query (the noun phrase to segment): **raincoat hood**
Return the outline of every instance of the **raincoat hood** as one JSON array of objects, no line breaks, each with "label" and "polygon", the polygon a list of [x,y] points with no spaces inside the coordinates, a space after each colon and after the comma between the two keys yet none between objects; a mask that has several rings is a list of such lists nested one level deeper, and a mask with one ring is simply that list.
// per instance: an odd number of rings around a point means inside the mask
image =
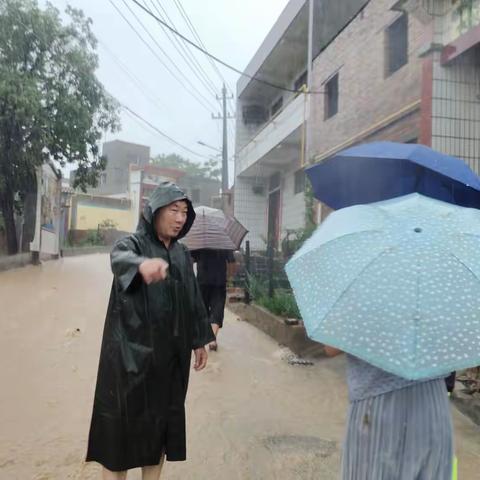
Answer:
[{"label": "raincoat hood", "polygon": [[157,211],[161,208],[181,200],[186,202],[188,207],[186,223],[176,238],[177,239],[183,238],[188,233],[192,226],[196,216],[191,201],[181,189],[175,184],[171,182],[162,182],[151,194],[148,205],[145,208],[141,219],[138,226],[137,231],[143,231],[147,230],[154,234],[154,224],[153,220]]}]

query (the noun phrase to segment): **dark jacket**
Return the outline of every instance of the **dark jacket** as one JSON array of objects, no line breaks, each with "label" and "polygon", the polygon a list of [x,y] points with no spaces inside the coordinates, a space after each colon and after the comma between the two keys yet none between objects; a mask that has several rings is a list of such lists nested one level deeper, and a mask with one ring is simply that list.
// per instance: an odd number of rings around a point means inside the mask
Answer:
[{"label": "dark jacket", "polygon": [[[168,460],[185,460],[185,428],[184,405],[188,382],[192,349],[204,346],[214,338],[193,272],[189,253],[186,247],[174,240],[168,249],[158,238],[154,230],[154,216],[159,209],[178,200],[186,200],[188,205],[187,221],[178,238],[185,235],[193,223],[195,216],[191,203],[177,186],[171,183],[163,183],[153,192],[136,232],[116,243],[111,254],[111,264],[114,277],[104,329],[87,456],[87,461],[94,460],[115,471],[159,463],[161,452],[166,451]],[[147,258],[162,258],[170,264],[166,281],[146,285],[138,272],[139,265]]]}]

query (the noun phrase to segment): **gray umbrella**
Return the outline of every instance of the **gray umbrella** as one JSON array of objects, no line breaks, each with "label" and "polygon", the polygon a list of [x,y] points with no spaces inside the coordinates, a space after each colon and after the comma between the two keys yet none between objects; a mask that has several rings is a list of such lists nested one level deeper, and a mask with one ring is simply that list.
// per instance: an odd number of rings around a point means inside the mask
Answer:
[{"label": "gray umbrella", "polygon": [[192,228],[182,241],[190,250],[210,249],[221,250],[238,250],[244,238],[248,231],[240,222],[233,217],[225,214],[220,210],[204,206],[195,207],[196,218]]}]

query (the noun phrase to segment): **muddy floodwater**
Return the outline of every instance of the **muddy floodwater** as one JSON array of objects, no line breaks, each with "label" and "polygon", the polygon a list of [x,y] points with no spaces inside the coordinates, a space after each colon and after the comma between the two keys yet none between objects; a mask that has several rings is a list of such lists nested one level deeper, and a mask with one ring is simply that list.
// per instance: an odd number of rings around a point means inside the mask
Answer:
[{"label": "muddy floodwater", "polygon": [[[111,282],[108,255],[91,255],[48,262],[39,267],[31,267],[0,273],[0,363],[0,480],[33,480],[100,479],[100,470],[97,465],[83,463],[85,452],[103,324]],[[285,359],[287,352],[264,334],[227,312],[224,328],[219,337],[219,351],[210,355],[208,368],[202,373],[192,372],[187,405],[187,462],[166,464],[164,478],[171,480],[288,480],[319,479],[331,480],[338,479],[347,405],[343,358],[320,360],[309,366],[289,364]],[[455,410],[456,449],[459,460],[459,480],[476,480],[480,469],[480,429]],[[140,479],[140,471],[132,471],[128,479]]]}]

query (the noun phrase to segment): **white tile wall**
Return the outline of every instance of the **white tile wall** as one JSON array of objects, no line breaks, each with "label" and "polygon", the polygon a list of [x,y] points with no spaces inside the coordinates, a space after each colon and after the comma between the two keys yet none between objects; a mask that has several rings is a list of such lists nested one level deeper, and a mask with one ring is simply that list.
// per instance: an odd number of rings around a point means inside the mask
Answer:
[{"label": "white tile wall", "polygon": [[440,60],[440,53],[436,54],[434,58],[434,73],[432,108],[432,147],[445,153],[464,159],[475,172],[480,174],[480,101],[479,97],[480,91],[480,53],[477,49],[463,54],[458,60],[442,67]]},{"label": "white tile wall", "polygon": [[294,184],[295,172],[298,167],[291,169],[286,175],[282,187],[281,233],[281,239],[284,238],[287,229],[299,229],[305,227],[305,199],[304,192],[297,194],[294,193]]},{"label": "white tile wall", "polygon": [[[252,187],[256,180],[252,178],[237,177],[235,187],[235,195],[234,216],[250,231],[245,240],[250,240],[251,250],[262,250],[266,248],[265,239],[267,238],[268,224],[268,198],[266,192],[266,188],[263,195],[253,194]],[[296,194],[294,192],[294,184],[295,172],[299,167],[296,162],[291,169],[284,174],[281,183],[280,240],[285,237],[287,229],[299,229],[305,227],[305,198],[303,192]]]},{"label": "white tile wall", "polygon": [[[263,239],[267,239],[267,210],[268,206],[266,192],[266,188],[263,195],[258,195],[253,193],[252,188],[255,182],[261,179],[238,177],[237,176],[235,186],[234,216],[250,231],[245,240],[250,240],[250,248],[253,250],[263,250],[267,247]],[[244,241],[243,247],[246,245]]]},{"label": "white tile wall", "polygon": [[[445,153],[459,157],[465,160],[476,173],[480,173],[480,50],[470,49],[448,65],[442,65],[440,51],[434,54],[432,102],[432,147]],[[435,27],[435,41],[444,45],[451,41],[451,13],[452,7],[451,2],[444,0],[439,0],[434,3],[436,8]]]}]

